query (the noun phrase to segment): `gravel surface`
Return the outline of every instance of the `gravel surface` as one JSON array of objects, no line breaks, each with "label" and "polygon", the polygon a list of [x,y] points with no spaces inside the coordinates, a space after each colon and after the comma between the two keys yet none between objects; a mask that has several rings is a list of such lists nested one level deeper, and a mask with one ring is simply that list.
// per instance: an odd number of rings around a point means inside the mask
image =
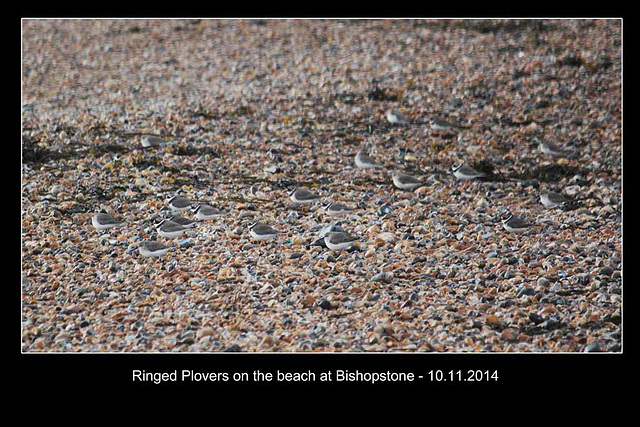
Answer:
[{"label": "gravel surface", "polygon": [[[621,21],[605,20],[202,20],[24,20],[22,26],[22,351],[27,352],[621,352]],[[182,196],[220,211],[173,240],[159,236],[155,219],[170,216],[167,200],[179,190]],[[340,217],[330,217],[320,203],[297,205],[288,199],[295,186],[356,209]],[[319,239],[323,227],[337,223],[359,242],[351,249],[331,252]],[[523,233],[507,233],[500,220],[510,211],[535,225]],[[94,229],[91,218],[102,209],[126,223],[104,231]],[[460,182],[450,171],[459,162],[486,173],[483,179]],[[257,241],[248,228],[258,220],[282,232],[272,240]],[[415,190],[398,190],[390,177],[397,170],[423,180]],[[163,257],[142,257],[138,248],[147,239],[172,247]],[[541,190],[560,192],[572,202],[549,210],[540,201]],[[362,147],[384,168],[357,169],[354,157]],[[554,158],[538,150],[539,141],[553,142],[566,152]],[[408,117],[409,124],[390,124],[385,115],[392,107]],[[438,118],[460,126],[449,130],[432,130],[430,120]],[[142,147],[144,135],[156,135],[168,143]],[[189,210],[180,215],[196,219]]]}]

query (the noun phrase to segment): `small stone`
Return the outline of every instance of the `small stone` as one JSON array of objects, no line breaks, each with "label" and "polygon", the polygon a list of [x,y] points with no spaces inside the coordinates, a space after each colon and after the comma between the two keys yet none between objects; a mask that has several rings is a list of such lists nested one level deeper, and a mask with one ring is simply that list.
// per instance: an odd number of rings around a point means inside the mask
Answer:
[{"label": "small stone", "polygon": [[371,278],[372,281],[377,282],[389,283],[393,278],[393,276],[394,276],[392,272],[382,272],[375,275]]},{"label": "small stone", "polygon": [[334,308],[331,302],[325,299],[322,299],[317,305],[322,308],[328,310],[332,309]]},{"label": "small stone", "polygon": [[516,297],[519,297],[527,295],[531,296],[535,295],[535,293],[534,289],[531,288],[526,286],[524,286],[517,292]]},{"label": "small stone", "polygon": [[542,328],[549,330],[554,330],[560,327],[561,323],[559,319],[558,319],[554,317],[544,321],[541,325]]},{"label": "small stone", "polygon": [[367,229],[367,232],[371,234],[374,234],[379,232],[380,231],[380,227],[379,226],[374,224],[375,225],[373,225]]},{"label": "small stone", "polygon": [[546,288],[550,286],[550,282],[547,278],[543,277],[540,277],[537,282],[537,285],[541,287]]},{"label": "small stone", "polygon": [[203,328],[198,330],[197,334],[196,335],[197,338],[200,339],[207,336],[213,336],[215,332],[214,332],[213,328],[209,327],[205,327]]},{"label": "small stone", "polygon": [[529,316],[529,320],[535,324],[540,324],[540,323],[544,322],[544,318],[538,314],[536,313],[530,313]]},{"label": "small stone", "polygon": [[376,238],[377,239],[387,242],[394,242],[396,239],[396,237],[394,233],[390,232],[384,232],[377,235]]},{"label": "small stone", "polygon": [[584,347],[583,353],[584,352],[600,352],[601,350],[600,346],[598,342],[594,342]]},{"label": "small stone", "polygon": [[504,330],[506,331],[502,332],[500,336],[501,338],[502,339],[506,341],[517,341],[518,337],[518,334],[511,330]]},{"label": "small stone", "polygon": [[486,316],[485,317],[486,321],[493,324],[495,323],[499,323],[500,321],[500,320],[497,315],[490,314]]},{"label": "small stone", "polygon": [[378,212],[379,216],[383,216],[388,214],[392,212],[393,210],[393,209],[390,204],[386,204],[380,207]]},{"label": "small stone", "polygon": [[194,243],[192,239],[191,238],[188,238],[180,240],[177,243],[177,245],[183,248],[186,248],[194,246]]}]

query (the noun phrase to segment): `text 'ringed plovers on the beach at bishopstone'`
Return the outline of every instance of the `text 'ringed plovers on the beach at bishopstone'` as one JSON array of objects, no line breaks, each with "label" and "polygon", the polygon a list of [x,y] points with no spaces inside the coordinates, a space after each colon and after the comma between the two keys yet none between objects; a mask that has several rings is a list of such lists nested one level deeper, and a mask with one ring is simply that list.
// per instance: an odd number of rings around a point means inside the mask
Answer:
[{"label": "text 'ringed plovers on the beach at bishopstone'", "polygon": [[269,240],[277,238],[278,235],[282,233],[282,232],[273,228],[268,225],[261,222],[254,222],[249,226],[250,234],[254,239],[261,241]]},{"label": "text 'ringed plovers on the beach at bishopstone'", "polygon": [[451,169],[455,177],[460,180],[473,180],[485,176],[486,174],[482,172],[476,170],[465,164],[461,163],[456,165]]},{"label": "text 'ringed plovers on the beach at bishopstone'", "polygon": [[404,190],[413,190],[418,187],[424,184],[421,180],[407,174],[399,172],[394,172],[392,175],[393,184],[398,188]]},{"label": "text 'ringed plovers on the beach at bishopstone'", "polygon": [[122,220],[118,220],[104,210],[101,210],[100,212],[92,216],[92,224],[97,230],[101,231],[109,229],[125,223],[126,221]]},{"label": "text 'ringed plovers on the beach at bishopstone'", "polygon": [[149,241],[144,241],[140,243],[139,250],[140,254],[145,257],[160,257],[166,254],[170,249],[170,247],[153,240]]},{"label": "text 'ringed plovers on the beach at bishopstone'", "polygon": [[507,213],[505,218],[502,220],[502,224],[505,230],[511,233],[523,232],[531,228],[534,224],[520,217],[516,216],[511,213]]}]

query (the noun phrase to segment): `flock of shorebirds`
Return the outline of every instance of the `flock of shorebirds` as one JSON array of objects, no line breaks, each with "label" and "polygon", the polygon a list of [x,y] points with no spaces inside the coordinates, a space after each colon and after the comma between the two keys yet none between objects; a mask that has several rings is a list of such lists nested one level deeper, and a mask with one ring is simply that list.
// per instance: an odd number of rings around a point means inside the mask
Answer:
[{"label": "flock of shorebirds", "polygon": [[[196,203],[176,192],[167,202],[172,215],[168,217],[156,217],[158,234],[165,239],[173,239],[193,228],[200,222],[214,219],[220,215],[220,210],[207,204]],[[358,239],[337,224],[323,227],[316,243],[333,251],[348,250],[357,245]],[[261,241],[276,239],[283,232],[257,220],[249,225],[249,234],[254,240]],[[391,177],[394,186],[401,190],[412,191],[426,183],[420,179],[399,171],[392,171]],[[156,240],[146,240],[140,243],[138,250],[143,257],[163,257],[172,247]],[[298,205],[307,205],[320,202],[322,197],[305,188],[295,187],[288,194],[289,200]],[[120,220],[103,210],[92,216],[92,224],[99,231],[107,230],[124,224],[126,220]],[[522,232],[528,230],[536,224],[507,212],[502,222],[503,228],[509,232]],[[455,164],[451,172],[456,179],[465,181],[488,178],[486,174],[477,170],[466,164]],[[570,198],[558,193],[542,190],[540,194],[540,201],[546,208],[556,208],[571,202]],[[364,147],[355,154],[355,164],[358,169],[384,169],[384,166],[374,160]],[[357,209],[339,202],[332,202],[322,205],[325,212],[332,216],[342,216]],[[386,118],[393,125],[405,125],[413,123],[397,109],[387,110]],[[549,142],[539,142],[538,147],[543,154],[554,157],[565,156],[566,152]],[[170,143],[158,136],[144,135],[141,141],[143,147],[158,147]],[[447,132],[459,127],[443,120],[433,118],[430,129],[440,132]],[[195,219],[191,220],[179,214],[192,211]]]}]

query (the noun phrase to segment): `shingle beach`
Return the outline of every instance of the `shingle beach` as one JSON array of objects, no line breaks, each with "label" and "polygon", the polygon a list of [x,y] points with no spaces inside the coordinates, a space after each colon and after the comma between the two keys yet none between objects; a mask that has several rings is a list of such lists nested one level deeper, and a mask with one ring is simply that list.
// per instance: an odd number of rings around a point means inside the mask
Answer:
[{"label": "shingle beach", "polygon": [[[25,19],[22,23],[22,115],[21,238],[22,352],[622,352],[621,20],[247,20]],[[158,220],[173,216],[167,201],[177,193],[196,205],[210,205],[212,215],[173,239],[161,237],[156,229]],[[329,250],[320,235],[335,223],[356,240],[351,248]],[[99,232],[92,224],[92,217],[103,210],[124,223]],[[533,224],[524,232],[508,233],[501,222],[511,213]],[[459,180],[451,172],[460,162],[486,174],[478,179]],[[267,241],[252,237],[249,227],[257,221],[280,231]],[[401,172],[421,180],[413,190],[394,187],[392,173]],[[142,256],[139,249],[145,240],[171,247],[163,256]],[[561,193],[569,202],[550,209],[540,202],[541,191]],[[288,195],[297,186],[321,197],[309,204],[294,203]],[[357,168],[355,156],[363,149],[381,168]],[[353,209],[334,215],[322,206],[335,201]],[[550,142],[564,151],[556,156],[540,151],[540,142]],[[392,108],[404,115],[408,123],[390,123],[386,114]],[[436,127],[433,120],[446,120],[452,128]],[[179,215],[194,220],[195,212],[186,210]]]}]

